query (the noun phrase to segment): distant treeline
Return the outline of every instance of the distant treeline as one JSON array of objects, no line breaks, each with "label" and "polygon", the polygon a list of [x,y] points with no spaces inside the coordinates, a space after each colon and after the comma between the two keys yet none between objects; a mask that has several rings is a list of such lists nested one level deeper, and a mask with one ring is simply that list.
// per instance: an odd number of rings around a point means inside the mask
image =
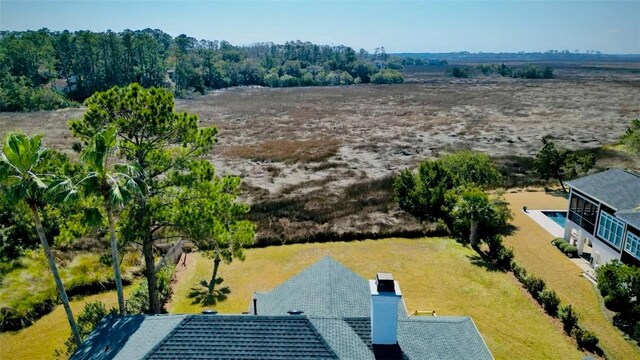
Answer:
[{"label": "distant treeline", "polygon": [[488,53],[482,52],[474,53],[466,51],[442,53],[394,53],[390,55],[404,58],[409,57],[419,59],[433,60],[478,61],[488,62],[495,61],[541,61],[545,60],[549,61],[554,60],[596,60],[619,61],[631,61],[640,59],[640,54],[604,54],[596,50],[588,50],[584,51],[576,50],[572,51],[566,50],[549,50],[545,52],[516,52]]},{"label": "distant treeline", "polygon": [[554,77],[553,69],[549,67],[540,68],[540,67],[530,64],[520,67],[510,67],[503,64],[481,64],[474,67],[468,66],[455,66],[448,70],[447,72],[450,76],[460,78],[468,78],[481,75],[486,76],[497,75],[505,77],[532,79],[550,79]]},{"label": "distant treeline", "polygon": [[200,40],[184,35],[173,37],[159,30],[148,29],[136,31],[111,32],[69,31],[56,32],[43,30],[22,32],[0,31],[0,111],[25,111],[62,108],[69,105],[71,101],[82,101],[97,91],[102,91],[117,85],[125,85],[136,82],[145,87],[170,87],[179,97],[194,92],[204,93],[206,89],[216,89],[245,85],[255,85],[277,87],[326,85],[344,85],[362,83],[396,83],[404,81],[397,60],[392,64],[383,47],[377,49],[373,55],[361,49],[357,54],[351,47],[318,45],[308,42],[294,41],[279,45],[271,43],[259,43],[248,46],[235,46],[225,41]]},{"label": "distant treeline", "polygon": [[434,59],[427,59],[416,57],[418,58],[412,57],[401,57],[399,61],[400,64],[404,66],[410,66],[433,65],[447,65],[448,61],[446,60]]}]

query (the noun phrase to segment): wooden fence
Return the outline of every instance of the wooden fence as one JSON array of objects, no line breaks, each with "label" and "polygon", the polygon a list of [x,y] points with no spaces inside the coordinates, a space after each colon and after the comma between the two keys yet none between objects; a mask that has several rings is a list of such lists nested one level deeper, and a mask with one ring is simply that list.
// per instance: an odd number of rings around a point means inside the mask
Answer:
[{"label": "wooden fence", "polygon": [[176,264],[179,260],[183,252],[183,239],[179,239],[162,257],[156,265],[155,270],[157,272],[163,267],[168,264]]}]

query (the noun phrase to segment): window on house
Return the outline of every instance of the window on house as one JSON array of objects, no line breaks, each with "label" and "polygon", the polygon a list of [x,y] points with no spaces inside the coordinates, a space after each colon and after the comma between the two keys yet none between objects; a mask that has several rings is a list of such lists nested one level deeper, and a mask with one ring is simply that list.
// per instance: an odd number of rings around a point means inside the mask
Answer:
[{"label": "window on house", "polygon": [[625,249],[626,251],[635,257],[639,259],[640,259],[640,237],[628,232],[626,236]]},{"label": "window on house", "polygon": [[600,238],[608,242],[613,245],[619,249],[622,241],[622,236],[624,229],[624,223],[616,219],[612,216],[606,213],[601,212],[597,234]]},{"label": "window on house", "polygon": [[577,195],[572,193],[570,202],[569,215],[569,220],[580,226],[591,234],[593,234],[595,226],[596,218],[598,209],[598,205]]}]

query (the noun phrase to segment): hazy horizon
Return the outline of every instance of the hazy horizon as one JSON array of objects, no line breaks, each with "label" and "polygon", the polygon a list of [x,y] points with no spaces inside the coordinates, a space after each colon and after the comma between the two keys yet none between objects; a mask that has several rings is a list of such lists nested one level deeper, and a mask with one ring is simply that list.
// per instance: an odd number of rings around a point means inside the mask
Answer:
[{"label": "hazy horizon", "polygon": [[126,29],[137,30],[146,28],[159,29],[173,36],[184,34],[200,39],[213,40],[225,40],[235,45],[247,45],[258,42],[284,43],[295,39],[321,44],[350,46],[357,50],[361,48],[371,51],[383,45],[388,53],[431,53],[469,51],[473,53],[528,52],[544,52],[550,49],[576,51],[595,50],[610,54],[640,54],[640,1],[474,1],[341,1],[188,1],[184,2],[170,1],[10,1],[0,0],[0,29],[21,31],[47,28],[53,31],[70,30],[112,31],[119,32]]}]

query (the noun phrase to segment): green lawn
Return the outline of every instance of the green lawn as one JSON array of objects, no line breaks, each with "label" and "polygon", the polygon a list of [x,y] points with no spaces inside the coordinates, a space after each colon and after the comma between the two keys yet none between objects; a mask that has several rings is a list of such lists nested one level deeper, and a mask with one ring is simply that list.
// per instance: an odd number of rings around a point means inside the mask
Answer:
[{"label": "green lawn", "polygon": [[[571,339],[564,335],[558,322],[551,319],[528,297],[511,274],[487,270],[483,267],[475,264],[477,257],[474,251],[449,239],[431,238],[416,239],[395,239],[290,245],[247,250],[245,262],[234,261],[231,265],[221,265],[220,276],[224,278],[223,286],[230,286],[229,298],[214,307],[222,313],[238,313],[247,310],[254,291],[265,291],[273,288],[324,256],[330,255],[365,278],[372,278],[376,272],[392,272],[400,284],[408,310],[436,311],[438,315],[467,315],[472,317],[496,359],[580,359],[582,356]],[[197,254],[189,254],[190,259],[186,268],[179,269],[173,302],[167,307],[171,313],[196,313],[202,310],[201,306],[192,304],[188,297],[191,287],[197,286],[199,280],[211,278],[212,261]]]},{"label": "green lawn", "polygon": [[[528,296],[511,274],[486,270],[477,264],[475,252],[449,239],[424,238],[420,239],[394,239],[293,245],[247,250],[245,262],[234,261],[231,265],[221,264],[220,274],[225,280],[223,284],[231,289],[228,299],[214,306],[222,313],[239,313],[247,310],[254,291],[266,291],[275,287],[324,256],[330,255],[365,278],[372,278],[376,272],[392,272],[400,282],[408,310],[435,311],[440,315],[467,315],[472,317],[496,359],[581,359],[582,355],[576,348],[574,341],[563,334],[560,324],[546,315]],[[602,313],[596,292],[587,280],[579,276],[580,270],[549,243],[551,236],[518,210],[525,204],[530,208],[562,208],[567,205],[564,198],[538,192],[523,192],[505,195],[514,210],[517,232],[506,239],[507,246],[514,246],[517,260],[531,272],[541,277],[559,294],[563,302],[573,304],[581,314],[584,326],[598,335],[603,349],[611,359],[638,359],[640,352],[637,346],[627,341]],[[61,347],[69,332],[63,310],[59,305],[54,311],[27,328],[15,333],[0,333],[0,359],[50,359],[54,349]],[[196,313],[202,310],[201,306],[192,304],[188,297],[191,287],[196,286],[199,280],[211,278],[212,261],[197,254],[190,254],[187,268],[178,265],[176,292],[167,309],[173,313]],[[114,292],[109,292],[71,302],[77,316],[85,301],[101,300],[111,306],[117,305]]]},{"label": "green lawn", "polygon": [[[16,332],[12,332],[0,333],[0,359],[49,359],[53,358],[53,354],[56,349],[62,349],[65,341],[70,334],[70,328],[63,308],[60,304],[50,313],[37,320],[33,325]],[[76,318],[86,302],[97,301],[102,301],[108,307],[117,307],[117,299],[115,290],[95,295],[85,297],[81,299],[71,301],[71,306]],[[133,287],[129,286],[124,289],[126,297]]]},{"label": "green lawn", "polygon": [[506,199],[509,203],[514,213],[514,222],[518,229],[513,235],[505,239],[506,245],[513,247],[517,261],[521,264],[531,273],[544,279],[548,286],[556,291],[563,303],[570,303],[576,308],[581,316],[581,322],[587,329],[596,333],[600,340],[600,345],[608,357],[614,359],[640,359],[640,348],[633,343],[624,339],[622,334],[603,313],[597,291],[591,283],[580,275],[581,270],[563,254],[550,244],[553,237],[521,211],[522,207],[527,205],[529,209],[566,209],[568,204],[565,198],[556,194],[540,192],[519,192],[506,194]]}]

